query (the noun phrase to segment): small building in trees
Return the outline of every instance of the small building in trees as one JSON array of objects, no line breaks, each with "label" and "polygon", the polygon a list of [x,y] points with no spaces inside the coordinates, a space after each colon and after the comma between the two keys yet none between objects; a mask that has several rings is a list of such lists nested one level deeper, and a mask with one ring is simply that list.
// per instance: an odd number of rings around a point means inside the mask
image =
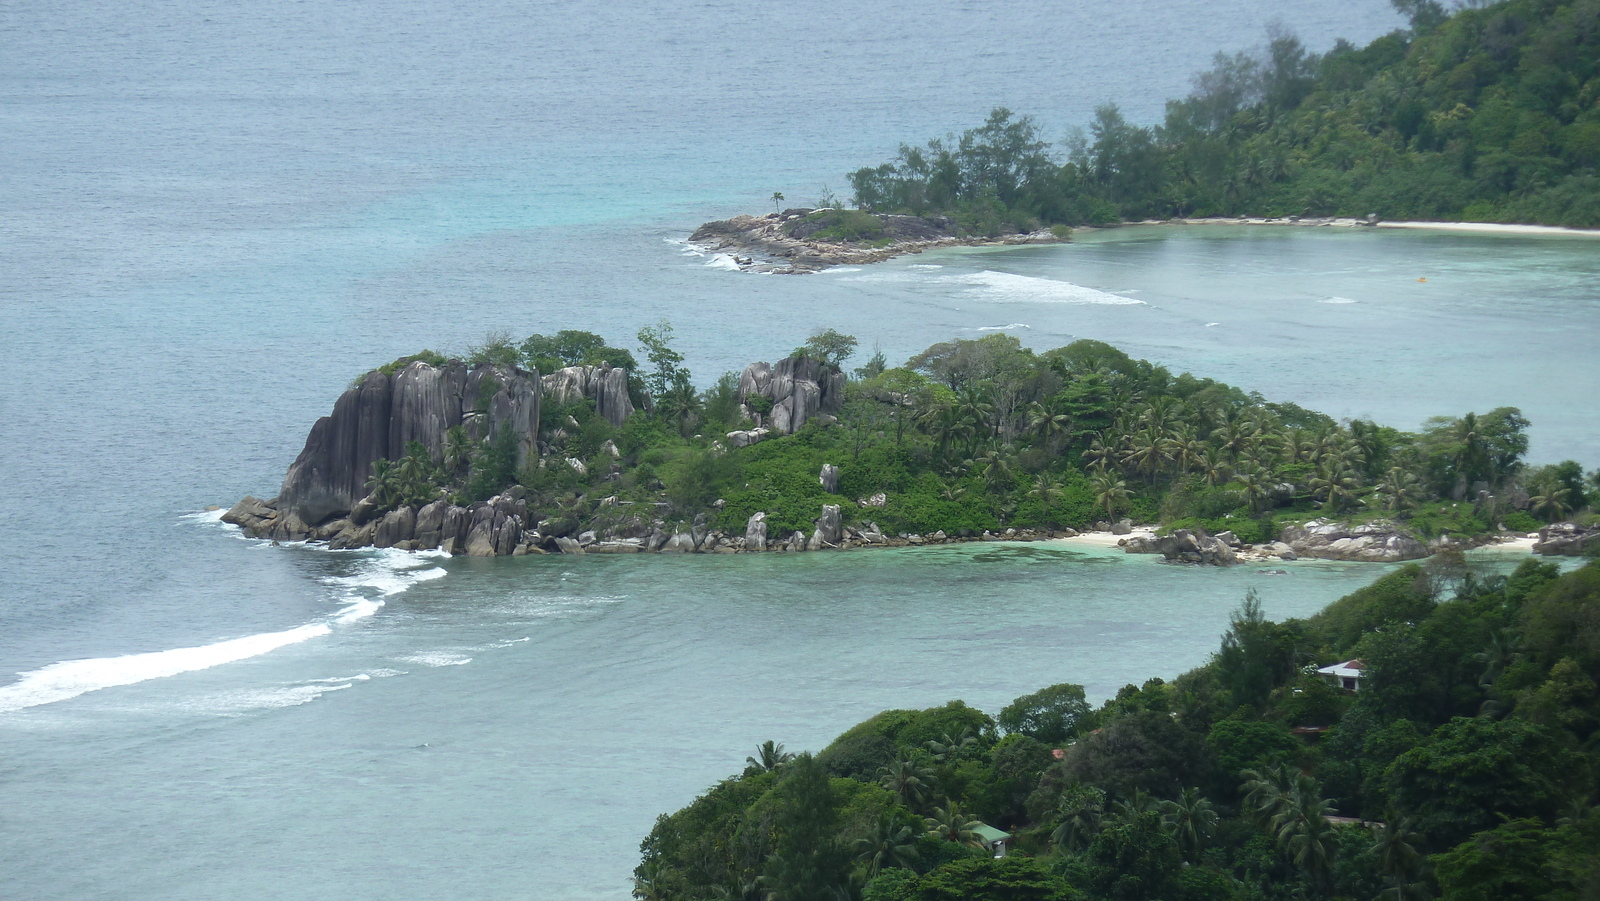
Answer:
[{"label": "small building in trees", "polygon": [[996,828],[980,822],[973,825],[972,830],[982,843],[983,847],[992,853],[995,859],[1005,858],[1006,843],[1012,838],[1011,834]]},{"label": "small building in trees", "polygon": [[1365,663],[1359,659],[1353,659],[1317,669],[1318,674],[1328,678],[1341,688],[1352,691],[1359,691],[1360,682],[1364,675]]}]

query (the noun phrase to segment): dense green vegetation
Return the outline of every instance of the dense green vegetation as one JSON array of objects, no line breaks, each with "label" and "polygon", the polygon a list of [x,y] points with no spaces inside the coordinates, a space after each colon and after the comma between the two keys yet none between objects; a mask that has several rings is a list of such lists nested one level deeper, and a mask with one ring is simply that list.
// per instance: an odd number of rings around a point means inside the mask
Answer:
[{"label": "dense green vegetation", "polygon": [[[819,753],[794,756],[768,741],[737,775],[657,823],[643,843],[634,896],[643,899],[863,899],[869,901],[1104,899],[1108,901],[1429,898],[1457,901],[1573,901],[1600,893],[1600,820],[1593,803],[1600,773],[1600,567],[1593,563],[1562,576],[1555,565],[1527,560],[1510,577],[1476,573],[1457,554],[1389,574],[1304,621],[1269,622],[1254,597],[1247,597],[1210,662],[1171,681],[1154,678],[1090,709],[1081,687],[1063,683],[1017,699],[994,717],[956,701],[930,710],[888,710],[850,729]],[[1358,691],[1347,691],[1316,674],[1317,666],[1360,657],[1368,668]],[[983,823],[1014,834],[1011,856],[998,861],[976,845]]]},{"label": "dense green vegetation", "polygon": [[[842,504],[847,525],[873,520],[887,533],[977,535],[986,530],[1079,528],[1120,518],[1233,532],[1246,543],[1270,540],[1285,522],[1321,517],[1399,519],[1424,538],[1537,528],[1544,521],[1590,516],[1600,482],[1572,460],[1531,470],[1523,464],[1528,423],[1514,407],[1431,420],[1416,434],[1360,420],[1340,423],[1320,414],[1130,357],[1106,344],[1086,340],[1038,354],[1005,335],[938,343],[893,369],[877,352],[849,378],[837,422],[815,418],[793,436],[775,436],[743,449],[728,446],[724,434],[753,425],[738,400],[738,375],[729,373],[697,392],[682,357],[671,346],[671,326],[661,322],[638,335],[648,367],[630,378],[640,412],[617,428],[596,414],[592,400],[542,404],[540,428],[544,457],[519,471],[511,438],[497,448],[453,429],[438,460],[417,445],[403,458],[375,469],[373,486],[384,505],[419,503],[444,491],[467,500],[481,500],[520,482],[545,521],[625,528],[640,508],[671,523],[706,515],[717,529],[740,536],[750,515],[765,511],[773,537],[810,530],[824,503]],[[586,332],[564,332],[516,343],[501,335],[473,350],[472,360],[549,369],[588,361],[636,365],[634,355]],[[825,329],[794,352],[840,367],[855,353],[855,338]],[[823,463],[840,467],[838,494],[828,494],[817,478]],[[882,507],[856,503],[882,493]]]},{"label": "dense green vegetation", "polygon": [[1164,123],[1147,127],[1127,122],[1114,104],[1099,109],[1087,132],[1065,143],[1065,161],[1043,140],[1034,121],[998,108],[984,125],[922,147],[903,146],[894,160],[850,175],[856,205],[869,211],[951,215],[969,232],[982,235],[1031,230],[1042,224],[1102,224],[1151,218],[1222,216],[1338,216],[1514,222],[1597,227],[1600,219],[1600,6],[1592,0],[1509,0],[1446,14],[1433,0],[1395,0],[1411,19],[1411,29],[1388,34],[1361,48],[1342,41],[1324,56],[1308,53],[1297,37],[1274,30],[1260,53],[1219,54],[1212,69],[1197,76],[1193,94],[1168,103]]}]

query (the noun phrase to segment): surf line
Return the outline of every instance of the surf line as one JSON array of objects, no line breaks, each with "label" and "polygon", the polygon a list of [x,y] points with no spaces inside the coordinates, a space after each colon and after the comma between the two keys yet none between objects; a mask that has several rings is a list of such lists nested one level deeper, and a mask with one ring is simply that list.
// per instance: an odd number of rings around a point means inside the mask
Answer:
[{"label": "surf line", "polygon": [[[418,563],[404,552],[383,553],[371,559],[365,570],[352,576],[334,577],[328,582],[346,589],[338,599],[344,606],[325,620],[300,625],[286,630],[251,635],[198,646],[116,656],[62,661],[19,674],[18,681],[0,687],[0,714],[67,700],[94,691],[202,670],[266,654],[280,648],[331,634],[335,625],[348,625],[372,616],[386,603],[382,599],[402,592],[419,582],[445,576],[444,568],[417,569]],[[360,588],[375,589],[380,596],[371,598],[355,592]]]}]

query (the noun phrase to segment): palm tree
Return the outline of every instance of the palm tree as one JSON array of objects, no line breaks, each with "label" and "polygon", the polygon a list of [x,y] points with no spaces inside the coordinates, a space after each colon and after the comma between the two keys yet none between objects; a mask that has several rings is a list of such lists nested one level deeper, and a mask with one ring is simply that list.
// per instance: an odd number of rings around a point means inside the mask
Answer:
[{"label": "palm tree", "polygon": [[769,740],[758,746],[756,756],[747,757],[746,764],[763,772],[770,772],[793,759],[795,755],[785,751],[783,744]]},{"label": "palm tree", "polygon": [[940,496],[949,501],[959,501],[965,497],[968,492],[968,488],[959,481],[946,482],[941,484],[940,492]]},{"label": "palm tree", "polygon": [[1161,807],[1160,802],[1155,798],[1141,789],[1135,788],[1129,796],[1118,800],[1114,805],[1116,815],[1125,821],[1132,821],[1138,818],[1141,814],[1160,811]]},{"label": "palm tree", "polygon": [[1571,510],[1568,501],[1571,491],[1554,478],[1546,478],[1534,487],[1540,494],[1530,498],[1530,511],[1543,516],[1547,521],[1554,522],[1565,518]]},{"label": "palm tree", "polygon": [[1417,848],[1422,842],[1422,836],[1413,830],[1410,820],[1405,818],[1395,821],[1391,814],[1390,822],[1379,826],[1375,831],[1375,842],[1369,853],[1377,857],[1379,873],[1384,874],[1386,887],[1379,897],[1399,901],[1420,897],[1422,857]]},{"label": "palm tree", "polygon": [[1359,479],[1354,471],[1346,466],[1341,458],[1331,455],[1326,457],[1316,476],[1309,481],[1314,498],[1321,498],[1324,502],[1324,511],[1331,513],[1337,513],[1354,500],[1354,490],[1359,487]]},{"label": "palm tree", "polygon": [[1287,430],[1279,436],[1279,445],[1286,461],[1291,464],[1301,462],[1311,451],[1312,443],[1310,437],[1304,430],[1296,428]]},{"label": "palm tree", "polygon": [[1337,853],[1337,843],[1332,824],[1327,818],[1337,810],[1331,799],[1320,799],[1311,794],[1297,793],[1294,806],[1281,814],[1276,830],[1279,841],[1295,864],[1306,874],[1313,886],[1326,896],[1334,859]]},{"label": "palm tree", "polygon": [[1082,455],[1086,463],[1099,466],[1102,470],[1114,462],[1118,454],[1117,448],[1120,442],[1116,436],[1107,431],[1095,436],[1090,442],[1088,447]]},{"label": "palm tree", "polygon": [[1145,472],[1148,481],[1153,483],[1156,476],[1168,458],[1168,440],[1159,431],[1152,427],[1147,427],[1131,437],[1130,445],[1123,458],[1124,462],[1132,466],[1135,472]]},{"label": "palm tree", "polygon": [[940,739],[930,740],[923,744],[936,762],[947,763],[977,747],[977,737],[969,726],[958,736],[953,737],[948,733],[944,733]]},{"label": "palm tree", "polygon": [[770,198],[774,202],[775,208],[775,213],[779,211],[779,206],[785,199],[783,193],[775,191]]},{"label": "palm tree", "polygon": [[1177,800],[1162,801],[1161,808],[1164,821],[1173,834],[1186,860],[1192,863],[1196,862],[1203,843],[1218,821],[1218,815],[1212,803],[1201,795],[1197,788],[1184,788]]},{"label": "palm tree", "polygon": [[1199,439],[1192,426],[1184,425],[1177,430],[1169,442],[1169,456],[1180,474],[1189,472],[1204,452],[1205,446]]},{"label": "palm tree", "polygon": [[1214,449],[1206,449],[1197,460],[1197,465],[1202,476],[1208,487],[1215,487],[1228,481],[1231,475],[1231,466],[1220,450]]},{"label": "palm tree", "polygon": [[379,509],[387,508],[396,503],[402,484],[393,462],[385,458],[373,461],[371,475],[365,486]]},{"label": "palm tree", "polygon": [[1072,429],[1072,420],[1068,414],[1057,412],[1035,401],[1029,408],[1027,422],[1029,430],[1053,451],[1058,444],[1070,437]]},{"label": "palm tree", "polygon": [[1103,470],[1095,474],[1091,481],[1091,489],[1095,495],[1097,504],[1103,504],[1107,511],[1108,522],[1114,518],[1116,507],[1128,502],[1131,496],[1124,481],[1107,471]]},{"label": "palm tree", "polygon": [[1382,501],[1384,508],[1398,512],[1413,508],[1421,495],[1421,488],[1419,480],[1415,475],[1397,465],[1388,469],[1377,485],[1377,495]]},{"label": "palm tree", "polygon": [[939,839],[973,847],[982,847],[982,840],[974,830],[979,823],[966,815],[955,801],[950,801],[946,806],[935,808],[931,816],[925,817],[924,822],[928,835]]},{"label": "palm tree", "polygon": [[933,773],[914,759],[903,754],[880,769],[880,783],[883,787],[896,795],[906,807],[915,810],[920,808],[932,789]]},{"label": "palm tree", "polygon": [[869,880],[887,868],[910,868],[918,858],[912,830],[909,826],[899,824],[890,811],[883,811],[876,822],[873,831],[853,844],[856,859],[867,864],[867,876]]},{"label": "palm tree", "polygon": [[1239,774],[1246,780],[1239,787],[1243,796],[1242,809],[1264,821],[1271,821],[1285,804],[1293,784],[1293,774],[1282,766],[1264,770],[1246,769]]},{"label": "palm tree", "polygon": [[1028,492],[1029,496],[1039,498],[1043,516],[1048,518],[1051,505],[1062,498],[1065,493],[1058,479],[1047,473],[1042,473],[1035,477],[1034,485]]},{"label": "palm tree", "polygon": [[476,455],[477,447],[461,426],[455,426],[446,431],[443,454],[445,470],[457,477],[469,466]]},{"label": "palm tree", "polygon": [[1271,492],[1271,485],[1267,474],[1258,466],[1251,466],[1247,468],[1242,467],[1236,477],[1241,486],[1240,492],[1252,513],[1260,513]]},{"label": "palm tree", "polygon": [[998,450],[989,450],[975,461],[981,472],[987,487],[992,491],[996,491],[1013,477],[1009,462]]},{"label": "palm tree", "polygon": [[1318,891],[1325,894],[1337,845],[1332,826],[1327,817],[1336,810],[1331,799],[1321,798],[1320,784],[1310,777],[1279,767],[1264,771],[1249,769],[1242,771],[1245,781],[1240,790],[1245,793],[1244,808],[1268,825],[1280,845],[1295,864],[1301,868]]}]

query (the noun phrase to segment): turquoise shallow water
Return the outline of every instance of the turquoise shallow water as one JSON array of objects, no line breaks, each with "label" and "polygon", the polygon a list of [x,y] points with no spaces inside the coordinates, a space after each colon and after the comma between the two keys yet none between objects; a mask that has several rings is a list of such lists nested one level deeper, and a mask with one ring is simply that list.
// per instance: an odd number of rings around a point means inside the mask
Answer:
[{"label": "turquoise shallow water", "polygon": [[794,279],[730,273],[680,243],[699,221],[761,207],[774,189],[802,203],[898,144],[976,123],[995,102],[1035,114],[1052,138],[1112,97],[1146,121],[1215,50],[1252,43],[1273,17],[1314,35],[1368,39],[1397,23],[1387,3],[1242,2],[996,6],[964,2],[794,5],[775,11],[730,4],[506,5],[173,2],[0,7],[0,436],[0,865],[15,898],[623,898],[637,843],[657,813],[680,806],[768,738],[812,749],[875,709],[966,699],[989,710],[1051,681],[1082,681],[1095,696],[1203,661],[1246,588],[1259,587],[1273,616],[1304,615],[1377,574],[1370,568],[1305,563],[1283,575],[1174,569],[1099,551],[1010,546],[764,558],[465,561],[277,548],[241,540],[195,513],[247,493],[271,494],[309,427],[356,372],[421,347],[461,348],[495,327],[519,333],[583,327],[621,339],[667,316],[699,381],[794,346],[819,325],[841,328],[901,359],[936,341],[1004,330],[1039,348],[1084,336],[1307,406],[1412,428],[1425,416],[1516,403],[1534,420],[1534,456],[1597,463],[1596,244],[1576,240],[1256,228],[1130,229],[1086,235],[1068,247],[953,251]]}]

